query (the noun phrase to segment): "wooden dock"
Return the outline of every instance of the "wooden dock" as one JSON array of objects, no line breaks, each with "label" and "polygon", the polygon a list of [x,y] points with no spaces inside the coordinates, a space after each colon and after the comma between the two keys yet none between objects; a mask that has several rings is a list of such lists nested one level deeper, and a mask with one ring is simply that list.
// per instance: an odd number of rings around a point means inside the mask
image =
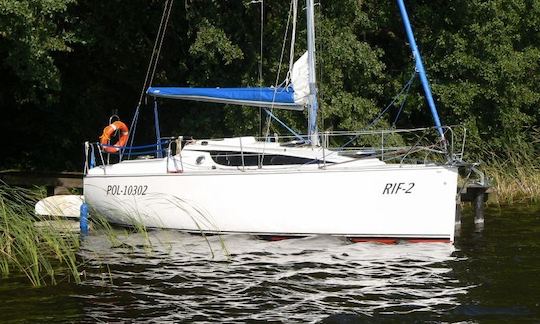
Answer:
[{"label": "wooden dock", "polygon": [[78,189],[82,190],[83,186],[83,172],[33,172],[13,170],[7,170],[5,171],[0,171],[0,180],[9,185],[25,187],[42,186],[47,187],[47,195],[50,196],[57,194],[69,193],[69,189]]}]

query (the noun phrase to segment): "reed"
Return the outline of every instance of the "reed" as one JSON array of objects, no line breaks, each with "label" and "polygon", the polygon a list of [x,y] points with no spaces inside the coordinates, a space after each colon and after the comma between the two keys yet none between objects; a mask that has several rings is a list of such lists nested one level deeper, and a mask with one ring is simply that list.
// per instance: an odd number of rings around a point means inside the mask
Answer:
[{"label": "reed", "polygon": [[[0,182],[0,276],[5,277],[25,275],[32,285],[38,287],[48,283],[55,284],[59,278],[80,283],[85,263],[92,261],[108,267],[106,259],[102,259],[98,254],[90,257],[79,254],[81,240],[78,232],[68,231],[59,225],[61,218],[36,216],[34,212],[34,204],[45,196],[44,190],[30,190],[17,187],[12,187]],[[106,218],[95,211],[91,210],[92,232],[105,236],[110,242],[112,247],[129,246],[125,239],[134,232],[143,237],[142,244],[148,253],[152,253],[153,239],[149,234],[149,229],[140,221],[145,217],[135,210],[126,209],[123,214],[129,227],[113,227]],[[229,254],[220,236],[220,241],[225,254]],[[212,259],[215,253],[207,239]],[[170,201],[181,208],[181,200]],[[202,213],[202,221],[209,222]]]},{"label": "reed", "polygon": [[490,180],[494,190],[489,202],[501,205],[507,205],[517,203],[540,202],[540,160],[538,156],[535,152],[529,154],[525,151],[513,150],[509,148],[505,153],[499,154],[490,153],[486,162],[482,169]]},{"label": "reed", "polygon": [[[115,201],[113,197],[112,203],[115,207],[110,213],[116,213],[117,219],[122,219],[124,223],[121,227],[117,226],[112,226],[104,215],[95,210],[91,210],[93,230],[105,234],[113,246],[128,246],[122,239],[129,236],[129,234],[136,233],[142,236],[142,244],[148,253],[152,253],[153,244],[155,239],[157,244],[163,244],[158,239],[149,235],[152,229],[147,228],[144,224],[143,219],[149,217],[137,209],[124,204],[120,201]],[[213,260],[216,256],[216,251],[209,240],[207,235],[203,227],[213,228],[217,234],[220,250],[227,259],[230,259],[230,253],[222,236],[219,232],[219,228],[213,223],[204,210],[194,207],[195,213],[186,212],[186,202],[182,199],[176,196],[160,194],[149,194],[150,198],[146,203],[151,205],[154,204],[160,204],[164,198],[169,205],[175,207],[179,211],[183,211],[190,215],[191,219],[196,225],[198,229],[198,233],[203,237],[209,250],[210,256]],[[118,210],[119,205],[121,207],[119,212]]]},{"label": "reed", "polygon": [[[33,286],[41,286],[47,283],[55,284],[59,277],[79,283],[80,279],[77,257],[76,253],[79,247],[79,236],[75,233],[61,232],[49,222],[34,216],[34,203],[43,196],[39,191],[13,187],[0,183],[0,273],[1,277],[24,274]],[[36,226],[36,221],[42,221],[40,226]]]}]

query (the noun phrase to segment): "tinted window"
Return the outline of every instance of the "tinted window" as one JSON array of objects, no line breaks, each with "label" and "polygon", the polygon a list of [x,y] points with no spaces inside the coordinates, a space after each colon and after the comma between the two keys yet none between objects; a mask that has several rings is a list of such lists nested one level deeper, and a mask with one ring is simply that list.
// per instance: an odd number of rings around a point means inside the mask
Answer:
[{"label": "tinted window", "polygon": [[[260,158],[265,160],[261,161],[263,165],[293,165],[314,164],[320,162],[312,159],[279,155],[263,155],[255,153],[249,153],[247,152],[243,154],[244,166],[258,166]],[[214,162],[221,165],[234,166],[242,166],[242,155],[238,152],[230,152],[212,151],[214,152],[209,152]]]}]

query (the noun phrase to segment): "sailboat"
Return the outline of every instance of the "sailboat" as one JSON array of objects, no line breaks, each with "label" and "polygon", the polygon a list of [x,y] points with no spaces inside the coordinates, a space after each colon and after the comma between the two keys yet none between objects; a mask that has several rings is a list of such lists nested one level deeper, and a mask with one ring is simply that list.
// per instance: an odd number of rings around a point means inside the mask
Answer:
[{"label": "sailboat", "polygon": [[[346,132],[319,132],[317,125],[318,106],[315,65],[314,0],[306,0],[308,46],[307,53],[293,64],[291,82],[281,87],[255,88],[206,88],[148,87],[146,95],[157,100],[192,100],[261,107],[274,117],[270,109],[309,110],[307,136],[293,132],[292,137],[268,136],[261,139],[250,136],[215,139],[162,138],[156,126],[157,142],[143,146],[127,145],[128,129],[118,123],[109,125],[100,143],[86,143],[86,158],[84,184],[84,199],[94,213],[103,215],[113,223],[124,225],[142,224],[147,227],[175,229],[188,232],[209,234],[240,233],[275,238],[326,235],[345,237],[355,242],[370,241],[454,242],[458,166],[461,155],[451,152],[454,147],[449,128],[441,126],[403,1],[398,1],[416,64],[435,123],[433,128],[401,131],[396,130]],[[435,134],[435,144],[426,147],[419,139],[413,146],[384,147],[385,140],[413,131]],[[110,145],[107,140],[119,127],[122,131],[120,145]],[[351,148],[345,145],[354,141],[366,145]],[[412,156],[426,155],[424,159],[411,162]],[[112,154],[118,155],[118,162],[110,163]],[[426,157],[438,154],[443,157],[430,160]],[[133,159],[136,151],[145,153]],[[359,139],[364,136],[369,139],[363,142]],[[416,139],[428,138],[423,134]]]}]

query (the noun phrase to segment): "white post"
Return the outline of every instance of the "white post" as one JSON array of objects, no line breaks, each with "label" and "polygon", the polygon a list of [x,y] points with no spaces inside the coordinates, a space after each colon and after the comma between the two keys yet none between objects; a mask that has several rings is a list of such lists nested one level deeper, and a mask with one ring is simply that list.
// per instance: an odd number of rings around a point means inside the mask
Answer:
[{"label": "white post", "polygon": [[245,164],[243,148],[242,141],[242,137],[239,137],[240,149],[241,158],[242,164],[242,171],[245,171]]},{"label": "white post", "polygon": [[182,146],[183,136],[179,136],[177,140],[177,153],[179,157],[180,161],[181,171],[183,174],[184,170],[183,165],[182,150]]},{"label": "white post", "polygon": [[89,143],[87,140],[84,144],[85,152],[85,159],[84,168],[83,172],[85,176],[86,175],[89,169],[88,161],[89,155]]}]

